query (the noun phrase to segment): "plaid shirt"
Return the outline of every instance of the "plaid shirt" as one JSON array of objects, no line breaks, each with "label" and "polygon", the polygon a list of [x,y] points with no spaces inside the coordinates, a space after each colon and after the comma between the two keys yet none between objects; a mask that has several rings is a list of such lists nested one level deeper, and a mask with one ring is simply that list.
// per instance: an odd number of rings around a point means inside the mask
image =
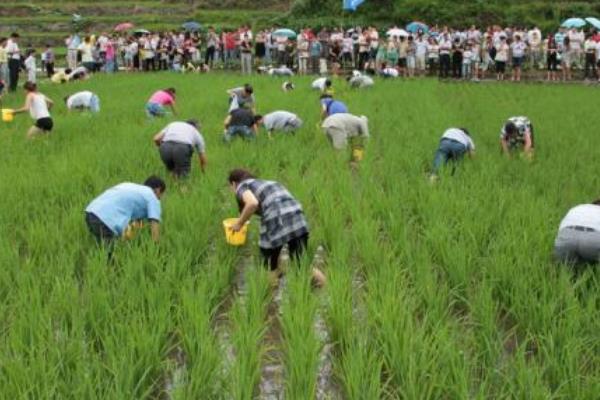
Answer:
[{"label": "plaid shirt", "polygon": [[280,247],[292,240],[302,236],[309,232],[309,228],[300,203],[291,195],[287,189],[277,182],[252,179],[248,179],[239,184],[236,195],[239,203],[242,203],[242,196],[245,191],[250,190],[258,200],[259,206],[257,214],[261,216],[261,220],[259,246],[264,249],[271,249]]},{"label": "plaid shirt", "polygon": [[[507,121],[514,123],[518,131],[517,135],[508,138],[509,146],[513,148],[520,145],[523,145],[525,141],[525,135],[527,134],[531,135],[532,142],[533,144],[533,127],[530,120],[526,117],[522,116],[512,117]],[[506,131],[504,126],[501,131],[500,138],[505,139],[507,135]]]}]

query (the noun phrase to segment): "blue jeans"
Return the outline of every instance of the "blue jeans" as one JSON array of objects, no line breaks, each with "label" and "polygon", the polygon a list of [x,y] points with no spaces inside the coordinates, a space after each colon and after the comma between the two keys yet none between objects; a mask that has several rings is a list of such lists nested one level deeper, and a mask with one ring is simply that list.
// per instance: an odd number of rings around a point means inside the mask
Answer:
[{"label": "blue jeans", "polygon": [[[437,173],[440,167],[451,161],[455,163],[461,160],[467,151],[467,147],[463,144],[457,141],[449,139],[443,138],[440,142],[439,147],[435,155],[433,163],[433,173]],[[454,173],[454,169],[455,165],[454,164],[452,172]]]},{"label": "blue jeans", "polygon": [[254,132],[250,127],[244,126],[230,126],[226,131],[223,138],[224,142],[230,142],[235,136],[239,136],[245,139],[249,140],[253,140],[257,137]]},{"label": "blue jeans", "polygon": [[145,109],[146,109],[146,113],[148,117],[161,117],[165,116],[166,112],[166,111],[162,105],[154,103],[147,103]]},{"label": "blue jeans", "polygon": [[96,113],[100,111],[100,101],[98,96],[97,95],[93,95],[90,100],[90,105],[89,107],[91,112],[92,112]]}]

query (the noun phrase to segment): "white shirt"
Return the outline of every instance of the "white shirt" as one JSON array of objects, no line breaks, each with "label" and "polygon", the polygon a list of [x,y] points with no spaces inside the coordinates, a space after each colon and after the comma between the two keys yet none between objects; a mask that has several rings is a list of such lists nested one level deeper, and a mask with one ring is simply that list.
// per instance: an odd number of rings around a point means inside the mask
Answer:
[{"label": "white shirt", "polygon": [[35,71],[36,67],[36,60],[34,56],[32,55],[31,55],[27,57],[24,63],[25,65],[26,70],[31,71]]},{"label": "white shirt", "polygon": [[469,151],[474,151],[475,147],[474,143],[471,137],[464,132],[463,130],[455,128],[451,128],[446,130],[442,136],[442,139],[450,139],[458,142],[466,146]]},{"label": "white shirt", "polygon": [[418,39],[415,41],[416,45],[416,56],[420,57],[424,57],[427,53],[428,49],[428,42],[423,39]]},{"label": "white shirt", "polygon": [[7,42],[5,47],[6,51],[11,59],[20,59],[20,51],[19,47],[17,43],[10,39]]},{"label": "white shirt", "polygon": [[313,89],[317,89],[321,91],[324,91],[325,89],[325,84],[328,78],[324,77],[320,78],[319,78],[312,82],[312,87]]},{"label": "white shirt", "polygon": [[366,75],[358,75],[360,76],[355,76],[350,79],[349,83],[351,87],[360,88],[372,87],[374,84],[374,80],[370,77]]},{"label": "white shirt", "polygon": [[66,104],[68,109],[71,109],[79,107],[90,107],[90,103],[92,98],[94,94],[90,91],[83,91],[76,93],[68,98]]},{"label": "white shirt", "polygon": [[91,44],[83,43],[77,49],[82,52],[81,57],[82,62],[89,63],[94,61],[92,51],[93,49]]},{"label": "white shirt", "polygon": [[515,57],[520,58],[524,56],[526,45],[524,42],[520,41],[519,42],[515,42],[511,45],[513,57]]},{"label": "white shirt", "polygon": [[29,111],[30,111],[30,115],[34,120],[38,120],[42,118],[46,118],[50,117],[50,116],[45,98],[46,97],[42,94],[37,93],[32,96],[32,100]]},{"label": "white shirt", "polygon": [[185,122],[172,122],[165,127],[162,132],[164,135],[161,142],[172,142],[188,144],[195,148],[197,152],[201,154],[205,152],[205,143],[203,138],[199,131],[192,125]]},{"label": "white shirt", "polygon": [[284,129],[287,125],[291,125],[295,124],[295,121],[299,119],[297,115],[293,113],[285,111],[275,111],[268,114],[263,117],[263,122],[264,126],[268,131],[275,130],[280,130]]},{"label": "white shirt", "polygon": [[382,73],[383,75],[388,77],[397,78],[399,75],[399,73],[397,69],[388,67],[384,69],[383,68]]},{"label": "white shirt", "polygon": [[569,226],[580,226],[590,228],[600,232],[600,206],[591,204],[582,204],[584,205],[579,205],[569,210],[567,214],[562,220],[559,227],[559,231]]}]

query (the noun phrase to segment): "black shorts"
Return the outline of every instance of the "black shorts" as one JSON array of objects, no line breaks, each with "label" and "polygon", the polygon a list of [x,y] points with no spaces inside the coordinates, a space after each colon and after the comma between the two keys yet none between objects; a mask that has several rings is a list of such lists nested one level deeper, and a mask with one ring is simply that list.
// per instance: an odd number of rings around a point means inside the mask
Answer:
[{"label": "black shorts", "polygon": [[499,73],[504,73],[506,68],[506,62],[502,61],[496,61],[495,64],[496,68],[496,72]]},{"label": "black shorts", "polygon": [[35,126],[43,131],[48,132],[52,131],[53,125],[53,120],[49,117],[45,117],[47,118],[42,118],[38,119],[35,123]]},{"label": "black shorts", "polygon": [[398,61],[398,67],[403,68],[405,68],[407,66],[407,62],[406,58],[400,58]]},{"label": "black shorts", "polygon": [[164,142],[160,145],[159,152],[162,160],[168,171],[179,177],[185,177],[190,173],[191,167],[191,160],[193,153],[193,149],[191,145],[182,143],[172,142]]}]

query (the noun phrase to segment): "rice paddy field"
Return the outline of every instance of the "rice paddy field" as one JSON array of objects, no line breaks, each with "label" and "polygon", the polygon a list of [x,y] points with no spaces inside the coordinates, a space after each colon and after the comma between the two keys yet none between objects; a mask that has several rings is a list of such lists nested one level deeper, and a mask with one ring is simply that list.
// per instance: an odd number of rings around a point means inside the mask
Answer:
[{"label": "rice paddy field", "polygon": [[[598,162],[600,114],[597,107],[598,88],[585,86],[442,83],[437,81],[378,81],[372,90],[350,91],[342,80],[334,82],[336,94],[356,114],[369,116],[372,138],[358,168],[349,167],[348,152],[335,152],[316,125],[319,117],[318,94],[310,90],[310,79],[296,78],[297,90],[283,94],[280,79],[228,75],[176,75],[167,74],[96,76],[86,82],[57,86],[41,84],[41,91],[56,101],[52,136],[28,142],[24,134],[32,122],[26,114],[0,126],[0,397],[42,399],[580,399],[597,399],[600,392],[600,282],[597,269],[576,274],[552,260],[552,246],[559,222],[569,208],[600,197]],[[225,243],[221,220],[237,215],[237,205],[225,182],[229,169],[246,166],[261,177],[281,181],[303,204],[311,229],[309,248],[301,266],[288,265],[285,277],[276,284],[258,264],[258,220],[252,221],[248,246],[234,249]],[[105,252],[96,246],[84,223],[84,207],[106,188],[123,181],[142,182],[150,173],[166,177],[161,243],[154,245],[144,229],[133,240],[118,244],[113,265],[107,265]],[[181,118],[199,117],[207,144],[208,168],[204,176],[194,164],[190,180],[182,185],[168,178],[151,139],[169,120],[148,121],[142,108],[154,89],[176,86]],[[259,137],[256,142],[220,142],[227,106],[226,89],[249,82],[254,85],[259,113],[285,108],[302,116],[306,125],[294,136]],[[431,186],[426,176],[442,132],[452,126],[469,128],[477,147],[477,156]],[[532,162],[499,154],[499,131],[507,117],[529,115],[536,129],[536,154]],[[66,112],[62,97],[87,88],[101,97],[102,111],[98,116]],[[311,289],[309,267],[318,263],[329,277],[325,289]],[[22,93],[4,98],[4,106],[17,107],[24,101]]]}]

